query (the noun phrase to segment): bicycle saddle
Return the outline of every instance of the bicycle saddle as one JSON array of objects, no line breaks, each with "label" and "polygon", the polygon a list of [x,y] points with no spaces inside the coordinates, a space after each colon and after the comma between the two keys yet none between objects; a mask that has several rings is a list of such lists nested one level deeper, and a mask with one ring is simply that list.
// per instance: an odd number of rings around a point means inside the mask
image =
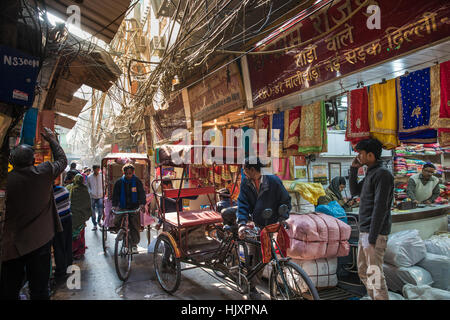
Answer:
[{"label": "bicycle saddle", "polygon": [[237,206],[233,206],[228,208],[222,209],[221,214],[224,224],[229,225],[231,226],[236,224],[236,218]]}]

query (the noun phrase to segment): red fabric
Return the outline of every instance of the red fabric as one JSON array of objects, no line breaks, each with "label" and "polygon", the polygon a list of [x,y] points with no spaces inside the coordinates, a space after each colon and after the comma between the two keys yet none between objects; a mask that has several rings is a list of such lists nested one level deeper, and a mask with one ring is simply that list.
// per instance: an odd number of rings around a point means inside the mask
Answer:
[{"label": "red fabric", "polygon": [[[221,215],[215,211],[210,210],[208,211],[184,211],[180,213],[180,227],[188,227],[202,225],[213,224],[223,222]],[[177,212],[171,212],[165,214],[165,220],[172,225],[177,226],[178,224]]]},{"label": "red fabric", "polygon": [[287,250],[290,246],[290,239],[285,229],[279,223],[275,223],[267,226],[261,231],[260,237],[261,243],[262,259],[263,263],[268,263],[272,260],[272,255],[270,241],[270,233],[274,233],[277,232],[277,237],[276,241],[283,256],[286,257]]},{"label": "red fabric", "polygon": [[[440,111],[439,118],[450,118],[450,61],[448,61],[440,64],[440,78],[441,90],[440,97],[441,95]],[[448,133],[450,129],[446,129]]]},{"label": "red fabric", "polygon": [[82,257],[85,253],[85,248],[86,250],[85,243],[85,228],[83,228],[83,229],[75,240],[72,241],[72,250],[73,256],[74,258],[78,258]]},{"label": "red fabric", "polygon": [[285,134],[286,139],[284,141],[286,149],[291,149],[298,150],[298,143],[300,135],[300,122],[301,110],[301,106],[298,106],[288,111],[288,126],[285,126],[285,130],[287,130]]},{"label": "red fabric", "polygon": [[366,87],[354,90],[348,93],[348,101],[347,120],[348,120],[346,133],[345,140],[349,141],[353,144],[370,137],[370,130],[368,116],[368,105],[369,103],[367,89]]}]

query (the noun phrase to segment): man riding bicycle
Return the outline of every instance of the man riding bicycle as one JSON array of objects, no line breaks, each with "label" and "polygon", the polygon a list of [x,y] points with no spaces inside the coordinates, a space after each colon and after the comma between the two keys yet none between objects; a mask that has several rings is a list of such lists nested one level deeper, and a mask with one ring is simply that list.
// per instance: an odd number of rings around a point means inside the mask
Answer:
[{"label": "man riding bicycle", "polygon": [[[242,240],[245,236],[245,231],[248,227],[249,220],[252,220],[255,225],[261,229],[268,225],[279,222],[278,208],[285,203],[290,211],[292,207],[291,204],[291,198],[289,194],[278,177],[274,175],[263,175],[261,172],[262,165],[259,158],[255,157],[250,157],[245,160],[243,181],[242,181],[238,198],[238,209],[237,220],[239,227],[239,236]],[[254,256],[250,264],[254,267],[261,258],[261,253],[258,247],[250,247],[249,254]],[[251,281],[250,286],[250,299],[258,299],[260,296],[255,286],[255,281]],[[269,219],[265,220],[262,215],[264,209],[272,209],[273,214]]]}]

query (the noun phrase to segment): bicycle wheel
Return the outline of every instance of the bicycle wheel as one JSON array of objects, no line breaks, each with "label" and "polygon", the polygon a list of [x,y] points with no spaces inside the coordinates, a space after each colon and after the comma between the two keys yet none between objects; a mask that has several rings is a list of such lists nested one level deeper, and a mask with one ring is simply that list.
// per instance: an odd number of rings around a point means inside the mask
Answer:
[{"label": "bicycle wheel", "polygon": [[304,270],[303,270],[296,264],[290,261],[279,261],[280,266],[279,270],[274,264],[269,280],[269,286],[270,296],[272,300],[319,300],[320,298],[314,285]]},{"label": "bicycle wheel", "polygon": [[106,250],[107,244],[106,246],[107,238],[107,231],[105,226],[103,223],[102,228],[102,244],[103,250],[106,254]]},{"label": "bicycle wheel", "polygon": [[178,288],[180,283],[181,277],[181,268],[180,259],[176,257],[174,248],[167,236],[159,235],[156,242],[154,252],[154,266],[156,275],[159,283],[163,290],[171,294],[175,292]]},{"label": "bicycle wheel", "polygon": [[116,270],[116,272],[120,280],[125,281],[127,280],[130,274],[132,257],[131,242],[127,235],[125,230],[121,229],[118,233],[115,242],[114,258]]},{"label": "bicycle wheel", "polygon": [[[223,265],[227,268],[230,273],[234,274],[238,272],[237,268],[239,264],[239,260],[237,250],[235,246],[234,246],[228,254],[225,259]],[[218,270],[213,270],[214,274],[223,279],[224,278],[227,276],[222,272]]]}]

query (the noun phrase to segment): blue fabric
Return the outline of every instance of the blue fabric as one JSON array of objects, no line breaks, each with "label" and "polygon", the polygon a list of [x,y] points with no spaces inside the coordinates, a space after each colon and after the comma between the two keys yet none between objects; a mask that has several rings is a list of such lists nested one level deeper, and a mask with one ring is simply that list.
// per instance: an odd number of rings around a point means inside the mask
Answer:
[{"label": "blue fabric", "polygon": [[131,184],[131,188],[132,192],[131,200],[133,204],[138,202],[138,195],[136,185],[136,177],[134,174],[130,180],[128,180],[124,177],[126,176],[122,176],[121,181],[121,186],[120,203],[120,207],[121,209],[125,209],[127,208],[126,197],[125,186],[129,184]]},{"label": "blue fabric", "polygon": [[334,217],[343,221],[347,224],[347,219],[345,210],[341,207],[337,201],[334,201],[330,202],[326,205],[318,205],[315,210],[317,212],[323,213]]},{"label": "blue fabric", "polygon": [[[273,114],[272,127],[272,141],[283,141],[284,135],[284,112],[280,112],[280,113]],[[279,129],[280,131],[279,135],[279,139],[277,139],[278,137],[276,134],[275,136],[273,129]]]},{"label": "blue fabric", "polygon": [[[238,198],[238,207],[237,220],[239,224],[244,223],[252,219],[258,227],[263,227],[278,221],[278,209],[280,205],[285,204],[291,209],[291,198],[289,194],[278,177],[274,175],[265,175],[263,181],[260,186],[260,191],[258,195],[252,183],[245,177],[241,186]],[[262,217],[262,212],[266,209],[272,209],[273,213],[272,217],[266,221]]]},{"label": "blue fabric", "polygon": [[397,93],[398,97],[399,121],[399,140],[406,142],[430,143],[435,141],[437,137],[437,131],[429,128],[431,109],[430,74],[430,68],[419,70],[401,77],[398,80],[399,89]]},{"label": "blue fabric", "polygon": [[20,143],[23,144],[27,144],[31,146],[34,146],[36,131],[38,113],[38,109],[34,108],[30,108],[26,113],[24,117],[21,133]]}]

